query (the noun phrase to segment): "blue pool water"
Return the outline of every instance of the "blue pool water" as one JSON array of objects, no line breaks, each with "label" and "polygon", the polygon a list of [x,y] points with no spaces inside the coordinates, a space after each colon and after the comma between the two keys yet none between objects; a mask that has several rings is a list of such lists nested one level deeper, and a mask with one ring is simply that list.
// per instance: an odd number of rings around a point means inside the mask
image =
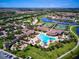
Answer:
[{"label": "blue pool water", "polygon": [[77,35],[79,35],[79,28],[77,28],[76,31]]},{"label": "blue pool water", "polygon": [[62,22],[55,20],[51,19],[53,20],[46,18],[42,18],[41,20],[44,22],[54,22],[59,24],[70,25],[78,25],[74,22],[70,22],[72,23],[68,22]]},{"label": "blue pool water", "polygon": [[42,33],[38,35],[38,37],[42,42],[47,43],[48,43],[49,40],[56,40],[56,38],[55,37],[51,37],[47,35],[46,35],[43,33]]}]

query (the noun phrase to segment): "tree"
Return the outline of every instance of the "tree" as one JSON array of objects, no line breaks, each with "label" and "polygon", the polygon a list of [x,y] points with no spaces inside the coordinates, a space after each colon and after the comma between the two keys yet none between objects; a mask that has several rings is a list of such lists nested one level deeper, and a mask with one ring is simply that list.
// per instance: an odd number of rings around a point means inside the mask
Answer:
[{"label": "tree", "polygon": [[16,54],[20,57],[25,58],[25,52],[21,51],[20,51]]},{"label": "tree", "polygon": [[3,38],[0,38],[0,47],[2,50],[3,46]]},{"label": "tree", "polygon": [[79,24],[79,21],[77,21],[77,24]]}]

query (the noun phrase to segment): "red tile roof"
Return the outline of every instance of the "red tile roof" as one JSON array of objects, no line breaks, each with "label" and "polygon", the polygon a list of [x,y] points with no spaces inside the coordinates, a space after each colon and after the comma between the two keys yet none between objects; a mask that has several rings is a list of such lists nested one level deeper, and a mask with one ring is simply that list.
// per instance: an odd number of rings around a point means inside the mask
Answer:
[{"label": "red tile roof", "polygon": [[42,26],[38,26],[37,29],[38,30],[44,31],[48,31],[51,30],[47,27]]},{"label": "red tile roof", "polygon": [[53,35],[62,34],[63,30],[59,30],[51,29],[50,31],[46,32],[48,36],[49,35]]}]

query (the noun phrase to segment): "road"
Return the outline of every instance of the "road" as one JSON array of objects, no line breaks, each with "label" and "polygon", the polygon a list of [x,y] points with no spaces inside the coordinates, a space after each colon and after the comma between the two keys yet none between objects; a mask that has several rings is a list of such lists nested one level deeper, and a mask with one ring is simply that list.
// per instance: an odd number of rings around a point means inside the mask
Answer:
[{"label": "road", "polygon": [[[73,49],[69,51],[57,58],[57,59],[61,59],[65,56],[72,52],[72,51],[76,50],[76,49],[79,45],[79,39],[78,39],[77,44]],[[14,57],[18,57],[14,55],[1,49],[0,50],[1,51],[8,54],[13,56]],[[78,37],[71,29],[75,26],[71,26],[70,31],[78,38]],[[5,58],[1,55],[0,54],[0,59],[5,59],[7,58]],[[21,59],[23,58],[18,58]],[[3,58],[1,58],[1,57],[2,57]]]},{"label": "road", "polygon": [[[4,54],[1,53],[1,52],[6,53],[9,55],[13,55],[11,56],[15,58],[16,57],[18,57],[8,52],[1,49],[0,49],[0,59],[8,59],[10,58],[6,58],[4,55]],[[19,57],[19,59],[23,59],[21,58]]]},{"label": "road", "polygon": [[17,57],[16,56],[12,54],[1,49],[0,50],[0,59],[8,59],[10,58],[6,58],[4,54],[5,53],[8,55],[12,55],[13,57]]},{"label": "road", "polygon": [[79,39],[77,35],[71,30],[74,26],[71,26],[70,31],[76,36],[78,41],[77,40],[77,45],[71,50],[67,52],[56,59],[61,59],[65,56],[72,52],[73,51],[75,51],[79,45]]}]

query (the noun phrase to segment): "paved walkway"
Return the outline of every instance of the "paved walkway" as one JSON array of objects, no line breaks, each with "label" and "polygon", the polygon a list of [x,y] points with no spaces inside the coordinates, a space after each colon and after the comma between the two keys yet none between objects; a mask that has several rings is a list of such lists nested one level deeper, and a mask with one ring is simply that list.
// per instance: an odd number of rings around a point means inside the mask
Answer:
[{"label": "paved walkway", "polygon": [[[79,39],[76,40],[78,40],[77,43],[77,45],[71,50],[67,52],[56,59],[61,59],[65,56],[72,52],[73,51],[75,51],[79,45],[79,41]],[[78,38],[78,36],[71,30],[74,26],[71,26],[70,31]]]}]

